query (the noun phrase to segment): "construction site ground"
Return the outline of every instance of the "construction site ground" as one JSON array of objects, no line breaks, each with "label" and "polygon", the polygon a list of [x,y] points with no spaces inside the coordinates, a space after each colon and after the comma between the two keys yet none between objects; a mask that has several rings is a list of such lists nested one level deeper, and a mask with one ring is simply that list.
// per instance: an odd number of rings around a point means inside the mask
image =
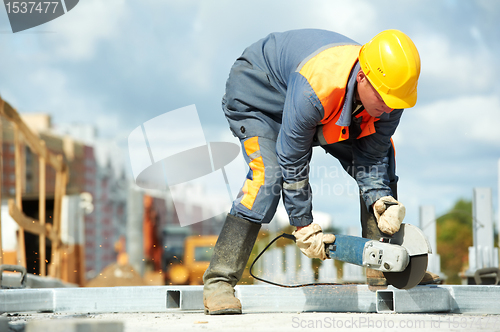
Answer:
[{"label": "construction site ground", "polygon": [[418,286],[409,290],[399,290],[391,286],[374,288],[364,285],[340,285],[293,288],[285,288],[266,285],[239,285],[234,289],[243,306],[243,315],[208,316],[203,313],[203,286],[162,286],[24,289],[0,289],[0,331],[51,332],[72,332],[203,331],[240,331],[349,330],[363,331],[382,330],[388,331],[409,330],[432,331],[500,331],[500,287],[492,285],[434,285]]},{"label": "construction site ground", "polygon": [[123,313],[101,314],[53,314],[49,313],[15,314],[2,315],[2,320],[9,320],[9,331],[35,331],[39,332],[76,331],[111,332],[115,331],[134,332],[143,331],[147,332],[166,331],[271,331],[275,332],[301,330],[305,331],[338,330],[372,331],[377,330],[395,331],[399,330],[432,331],[500,331],[500,315],[440,314],[399,314],[361,313],[331,313],[327,312],[293,313],[252,313],[239,315],[209,316],[199,312],[183,312],[181,313]]}]

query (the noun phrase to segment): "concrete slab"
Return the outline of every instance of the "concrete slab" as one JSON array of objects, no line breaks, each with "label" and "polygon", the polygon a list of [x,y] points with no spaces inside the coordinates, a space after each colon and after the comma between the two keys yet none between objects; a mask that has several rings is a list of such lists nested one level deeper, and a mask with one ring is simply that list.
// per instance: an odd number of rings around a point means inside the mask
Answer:
[{"label": "concrete slab", "polygon": [[9,331],[9,324],[8,326],[9,321],[8,319],[4,317],[0,317],[0,331]]},{"label": "concrete slab", "polygon": [[45,320],[34,320],[27,322],[25,329],[25,332],[124,332],[124,323],[121,321],[109,321],[107,322],[97,321],[90,319]]},{"label": "concrete slab", "polygon": [[[239,315],[217,316],[208,316],[201,313],[121,313],[109,314],[69,316],[57,314],[28,314],[11,317],[11,324],[31,326],[41,326],[45,320],[58,326],[74,320],[81,322],[91,322],[95,324],[107,322],[123,323],[124,332],[194,331],[270,331],[274,332],[289,331],[307,331],[340,330],[371,331],[377,330],[400,331],[464,331],[489,331],[500,330],[500,315],[431,314],[339,313],[315,312],[307,313],[255,313]],[[53,328],[51,332],[59,331]]]}]

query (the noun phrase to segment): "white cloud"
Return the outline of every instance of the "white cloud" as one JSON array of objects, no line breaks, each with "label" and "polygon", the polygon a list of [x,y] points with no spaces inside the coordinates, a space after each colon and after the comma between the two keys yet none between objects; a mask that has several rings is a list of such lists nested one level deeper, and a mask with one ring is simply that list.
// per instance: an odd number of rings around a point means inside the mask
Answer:
[{"label": "white cloud", "polygon": [[457,98],[442,99],[423,106],[405,111],[394,139],[396,145],[400,197],[407,207],[407,219],[414,223],[418,222],[418,206],[424,204],[435,205],[438,216],[450,208],[458,198],[470,199],[473,187],[496,187],[497,161],[500,156],[500,135],[497,118],[500,111],[500,98],[496,95],[471,95]]},{"label": "white cloud", "polygon": [[68,75],[60,69],[45,66],[41,66],[28,76],[25,81],[27,84],[19,102],[14,98],[6,99],[15,107],[21,106],[20,112],[44,112],[50,114],[53,122],[56,126],[60,123],[79,123],[94,124],[101,136],[109,138],[118,134],[122,128],[123,124],[123,119],[118,111],[111,109],[105,109],[104,102],[96,96],[90,97],[80,93],[80,91],[72,89],[68,81]]},{"label": "white cloud", "polygon": [[431,145],[450,146],[477,144],[486,143],[500,146],[500,133],[497,118],[500,111],[500,98],[496,95],[483,96],[479,95],[475,95],[436,101],[418,108],[405,111],[399,127],[395,136],[395,140],[398,144],[422,147]]},{"label": "white cloud", "polygon": [[[495,65],[492,54],[478,43],[471,45],[469,49],[464,49],[446,35],[426,32],[413,38],[419,50],[422,64],[422,68],[420,78],[420,85],[425,84],[429,84],[439,87],[439,90],[447,93],[454,92],[471,91],[478,92],[488,87],[494,80],[495,70],[491,70]],[[480,35],[479,29],[470,27],[476,36]]]},{"label": "white cloud", "polygon": [[67,82],[67,78],[65,74],[60,70],[47,67],[39,67],[32,72],[31,75],[26,78],[31,84],[29,84],[33,86],[39,91],[41,90],[45,96],[46,96],[50,99],[56,97],[57,94],[66,90]]},{"label": "white cloud", "polygon": [[[183,63],[183,71],[179,73],[179,77],[184,83],[188,84],[202,92],[213,91],[213,83],[221,74],[217,72],[219,68],[215,64],[228,55],[234,54],[227,64],[227,69],[245,47],[256,41],[271,32],[302,28],[322,28],[342,33],[362,43],[368,41],[376,29],[376,9],[369,1],[356,0],[349,3],[325,1],[316,1],[313,7],[304,8],[287,4],[286,8],[280,3],[261,2],[243,5],[228,1],[202,2],[192,10],[189,27],[183,34],[185,38],[184,47],[176,50],[177,54],[171,55],[179,59],[179,63]],[[256,17],[266,24],[256,24]],[[364,19],[358,20],[361,11]],[[262,6],[268,7],[267,11],[262,11]],[[235,15],[239,11],[245,15]],[[281,11],[281,15],[277,15],[277,11]]]},{"label": "white cloud", "polygon": [[488,0],[476,0],[476,2],[486,13],[490,13],[491,14],[500,12],[500,2]]},{"label": "white cloud", "polygon": [[314,5],[304,10],[303,14],[310,25],[319,28],[330,30],[341,33],[363,44],[373,37],[373,32],[380,28],[377,22],[377,16],[378,8],[371,1],[355,0],[347,2],[341,1],[334,1],[327,0],[314,2]]},{"label": "white cloud", "polygon": [[55,37],[50,39],[48,47],[59,58],[74,61],[87,60],[93,57],[98,43],[103,41],[110,40],[117,38],[120,33],[120,26],[124,23],[122,19],[126,16],[127,10],[127,4],[125,0],[86,0],[79,2],[77,6],[72,10],[56,20],[50,22],[50,29],[54,29],[57,33]]}]

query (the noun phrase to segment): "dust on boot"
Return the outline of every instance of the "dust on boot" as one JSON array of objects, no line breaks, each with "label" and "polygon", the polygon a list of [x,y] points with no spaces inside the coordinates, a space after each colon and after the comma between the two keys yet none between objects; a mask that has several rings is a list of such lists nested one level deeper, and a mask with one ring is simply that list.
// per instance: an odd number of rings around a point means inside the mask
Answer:
[{"label": "dust on boot", "polygon": [[228,214],[214,249],[210,264],[203,277],[204,285],[203,299],[204,299],[205,314],[215,315],[226,314],[242,314],[241,303],[234,295],[234,288],[238,281],[240,280],[262,225]]}]

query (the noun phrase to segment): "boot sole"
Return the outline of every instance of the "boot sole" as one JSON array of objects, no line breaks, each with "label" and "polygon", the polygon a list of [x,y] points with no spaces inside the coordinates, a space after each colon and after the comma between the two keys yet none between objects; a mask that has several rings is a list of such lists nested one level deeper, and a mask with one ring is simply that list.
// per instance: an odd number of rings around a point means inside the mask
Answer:
[{"label": "boot sole", "polygon": [[222,309],[218,310],[214,310],[210,311],[209,309],[205,308],[204,311],[205,315],[223,315],[240,314],[242,313],[241,309],[231,308]]},{"label": "boot sole", "polygon": [[422,281],[418,284],[421,285],[430,285],[437,284],[441,284],[444,282],[440,279],[434,279],[436,280],[432,279],[434,280]]}]

